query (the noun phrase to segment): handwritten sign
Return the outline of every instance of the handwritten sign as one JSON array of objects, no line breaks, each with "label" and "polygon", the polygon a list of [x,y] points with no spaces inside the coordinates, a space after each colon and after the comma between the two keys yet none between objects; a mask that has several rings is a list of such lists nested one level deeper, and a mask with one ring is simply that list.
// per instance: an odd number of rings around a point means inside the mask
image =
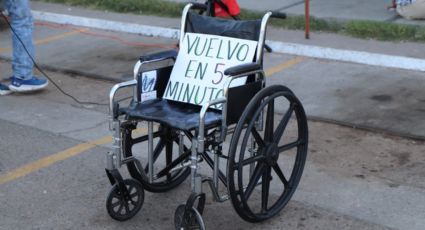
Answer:
[{"label": "handwritten sign", "polygon": [[153,91],[156,84],[157,76],[157,71],[155,70],[151,71],[145,72],[142,73],[142,77],[141,92],[148,92]]},{"label": "handwritten sign", "polygon": [[[251,63],[254,59],[257,43],[256,41],[247,40],[204,34],[186,33],[168,83],[165,91],[164,98],[171,100],[201,105],[207,102],[223,96],[223,88],[227,78],[224,74],[224,70],[230,67],[246,63]],[[244,84],[247,78],[231,83],[231,87],[233,87]]]},{"label": "handwritten sign", "polygon": [[145,72],[141,73],[141,84],[139,85],[141,94],[141,102],[146,102],[144,101],[152,100],[157,98],[157,92],[158,91],[154,90],[156,84],[157,76],[157,72],[158,71],[154,70],[153,71]]}]

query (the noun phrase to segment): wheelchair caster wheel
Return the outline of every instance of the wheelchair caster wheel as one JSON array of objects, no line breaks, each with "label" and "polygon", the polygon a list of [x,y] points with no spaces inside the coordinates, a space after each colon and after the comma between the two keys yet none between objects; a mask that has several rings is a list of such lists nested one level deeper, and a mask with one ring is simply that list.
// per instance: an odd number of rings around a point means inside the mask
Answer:
[{"label": "wheelchair caster wheel", "polygon": [[189,212],[188,210],[185,214],[186,209],[186,205],[179,205],[175,212],[175,226],[176,230],[205,230],[205,225],[201,215],[198,210],[194,207],[192,207]]},{"label": "wheelchair caster wheel", "polygon": [[122,182],[122,188],[119,183],[115,184],[110,191],[107,198],[106,205],[107,210],[109,215],[114,219],[120,221],[125,221],[131,218],[137,214],[141,208],[143,204],[144,200],[144,191],[142,185],[137,181],[133,179],[127,179]]}]

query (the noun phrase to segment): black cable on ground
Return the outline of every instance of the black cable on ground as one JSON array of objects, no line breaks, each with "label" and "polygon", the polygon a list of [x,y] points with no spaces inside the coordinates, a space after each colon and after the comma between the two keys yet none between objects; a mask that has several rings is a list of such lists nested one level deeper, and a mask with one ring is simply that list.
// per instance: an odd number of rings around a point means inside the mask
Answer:
[{"label": "black cable on ground", "polygon": [[77,103],[83,105],[92,105],[107,106],[110,104],[108,103],[101,103],[91,102],[81,101],[76,98],[63,90],[60,86],[55,83],[46,73],[42,70],[34,59],[29,52],[23,42],[14,29],[10,23],[7,17],[0,10],[0,13],[2,17],[9,27],[14,35],[16,36],[26,52],[34,64],[34,65],[39,72],[43,74],[43,76],[47,78],[61,93],[67,96],[73,100]]}]

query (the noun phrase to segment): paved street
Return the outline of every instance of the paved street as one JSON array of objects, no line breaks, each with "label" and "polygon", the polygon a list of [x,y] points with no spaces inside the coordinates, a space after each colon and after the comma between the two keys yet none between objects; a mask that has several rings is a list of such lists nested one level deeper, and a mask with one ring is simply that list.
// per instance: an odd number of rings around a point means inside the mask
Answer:
[{"label": "paved street", "polygon": [[[32,96],[13,96],[3,97],[0,101],[2,112],[0,116],[1,146],[5,146],[0,159],[2,176],[24,165],[33,163],[32,167],[25,169],[30,174],[7,182],[0,185],[1,209],[1,229],[138,229],[170,229],[173,224],[173,215],[175,207],[186,200],[189,189],[187,182],[175,190],[165,194],[147,194],[143,210],[133,219],[124,223],[119,223],[110,219],[105,210],[105,198],[110,186],[104,173],[104,153],[110,150],[106,141],[85,151],[79,151],[83,143],[93,143],[107,136],[106,109],[101,106],[85,108],[69,100],[52,87],[47,90]],[[204,215],[207,225],[212,229],[234,229],[235,224],[241,229],[409,229],[421,229],[425,204],[423,198],[425,186],[423,179],[424,174],[424,142],[343,127],[333,124],[310,121],[310,146],[308,164],[300,186],[293,200],[279,216],[262,224],[250,224],[243,221],[238,217],[229,203],[215,204],[209,202]],[[112,83],[49,72],[56,81],[60,81],[65,90],[74,95],[84,95],[84,99],[95,102],[105,102],[105,96]],[[76,155],[56,162],[47,160],[49,164],[34,171],[39,165],[33,162],[64,151],[69,150],[69,155]],[[1,62],[0,67],[5,69],[8,63]]]},{"label": "paved street", "polygon": [[[309,120],[309,154],[305,170],[298,189],[288,206],[275,218],[260,224],[247,223],[238,216],[229,202],[219,204],[211,201],[212,194],[207,189],[207,205],[203,216],[208,229],[322,229],[402,229],[423,230],[425,225],[425,90],[424,72],[379,67],[276,53],[265,55],[265,69],[268,75],[267,84],[283,84],[292,89],[305,106]],[[178,205],[185,202],[190,192],[189,180],[171,192],[160,194],[146,193],[144,207],[134,218],[125,222],[114,221],[108,216],[105,206],[106,195],[111,187],[105,174],[105,153],[111,150],[111,139],[108,127],[107,106],[109,89],[117,82],[131,78],[133,65],[139,55],[173,47],[177,40],[144,36],[73,26],[67,26],[37,21],[34,37],[37,50],[37,59],[55,83],[81,101],[98,103],[100,105],[81,105],[61,93],[50,83],[48,89],[32,95],[13,95],[0,97],[0,229],[174,229],[174,211]],[[303,41],[301,32],[284,31],[290,41],[343,47],[349,41],[354,50],[370,51],[423,58],[423,44],[364,41],[327,34],[318,34],[313,41]],[[0,31],[0,79],[5,83],[10,75],[10,44],[8,31]],[[271,29],[270,36],[274,39],[280,38],[283,31]],[[173,24],[176,20],[163,20],[164,26]],[[125,91],[120,97],[125,98],[131,91]],[[134,16],[129,16],[129,20],[139,20]],[[127,178],[126,168],[121,169]],[[107,17],[119,17],[110,13]],[[139,154],[146,155],[146,149]]]}]

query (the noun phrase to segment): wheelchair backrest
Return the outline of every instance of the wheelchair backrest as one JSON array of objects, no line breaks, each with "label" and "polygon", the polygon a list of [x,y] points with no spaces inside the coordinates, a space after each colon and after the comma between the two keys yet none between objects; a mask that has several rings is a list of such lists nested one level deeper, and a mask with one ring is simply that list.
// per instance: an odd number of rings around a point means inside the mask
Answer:
[{"label": "wheelchair backrest", "polygon": [[[180,40],[180,50],[173,69],[166,68],[161,71],[165,73],[171,73],[171,77],[165,82],[161,80],[157,82],[155,90],[158,90],[158,96],[169,100],[200,105],[205,102],[218,98],[223,91],[220,92],[219,87],[207,91],[207,87],[192,86],[197,84],[189,80],[195,81],[204,76],[210,76],[204,73],[197,75],[198,72],[208,72],[212,75],[223,74],[225,68],[231,67],[229,57],[227,56],[240,53],[239,59],[243,59],[245,53],[235,48],[237,43],[241,47],[245,47],[249,46],[249,57],[244,60],[245,63],[256,63],[262,65],[263,48],[266,28],[265,27],[267,20],[254,20],[242,21],[230,20],[200,15],[191,11],[187,6],[183,12]],[[228,117],[227,122],[232,123],[238,120],[241,112],[252,97],[264,86],[264,82],[256,82],[256,73],[245,78],[236,80],[232,82],[231,87],[228,91],[228,107],[227,111]],[[192,67],[188,68],[190,60],[181,61],[180,53],[190,53],[189,49],[195,50],[199,45],[199,50],[208,50],[208,46],[212,50],[206,59],[220,57],[227,57],[220,61],[212,61],[207,69],[204,65],[196,65],[197,62],[203,62],[207,60],[198,59]],[[222,56],[218,54],[211,54],[219,47],[224,50]],[[196,39],[203,39],[207,37],[210,41],[208,44],[205,39],[196,43]],[[187,71],[191,71],[192,79],[187,79]],[[217,39],[214,48],[211,45],[213,39]],[[217,66],[219,62],[226,63],[226,66]],[[222,84],[227,80],[224,76]],[[222,109],[217,106],[216,109]]]},{"label": "wheelchair backrest", "polygon": [[[223,96],[226,83],[228,79],[223,72],[228,68],[243,64],[252,63],[258,61],[256,55],[259,50],[262,20],[240,21],[228,20],[200,15],[185,9],[183,13],[180,43],[180,50],[169,80],[164,96],[165,99],[187,103],[201,105],[207,102]],[[234,87],[242,85],[246,83],[247,78],[243,78],[232,81],[230,87]]]},{"label": "wheelchair backrest", "polygon": [[261,20],[251,20],[247,21],[233,20],[219,18],[215,18],[207,16],[196,14],[192,12],[188,12],[186,22],[185,28],[185,32],[190,32],[195,33],[216,35],[236,38],[249,40],[258,41],[260,36]]}]

